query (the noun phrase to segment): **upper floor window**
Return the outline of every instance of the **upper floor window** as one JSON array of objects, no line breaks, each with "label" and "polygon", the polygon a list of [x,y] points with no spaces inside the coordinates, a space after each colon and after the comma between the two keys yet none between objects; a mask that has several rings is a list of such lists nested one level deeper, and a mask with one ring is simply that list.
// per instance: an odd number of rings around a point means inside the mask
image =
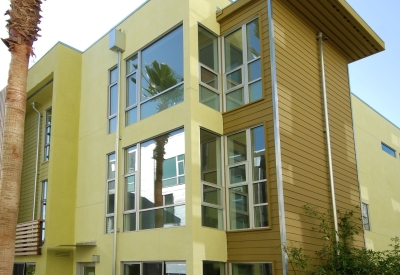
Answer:
[{"label": "upper floor window", "polygon": [[231,265],[232,275],[271,275],[273,274],[272,269],[272,264],[270,263],[232,263]]},{"label": "upper floor window", "polygon": [[110,153],[112,154],[107,155],[107,164],[108,170],[107,168],[106,197],[106,233],[113,233],[114,231],[114,220],[115,198],[115,178],[116,168],[115,170],[116,164],[115,153]]},{"label": "upper floor window", "polygon": [[203,261],[203,275],[225,275],[225,263],[221,262],[215,262],[207,261]]},{"label": "upper floor window", "polygon": [[116,131],[117,123],[118,101],[118,67],[115,67],[109,71],[109,77],[108,98],[108,121],[109,119],[108,128],[108,133],[112,133]]},{"label": "upper floor window", "polygon": [[184,100],[183,85],[183,28],[180,26],[143,50],[134,55],[126,61],[126,120],[125,124],[129,125],[136,122],[137,120],[146,118],[173,106]]},{"label": "upper floor window", "polygon": [[362,217],[364,230],[366,230],[370,231],[370,227],[369,214],[369,205],[363,202],[362,203]]},{"label": "upper floor window", "polygon": [[49,160],[50,152],[50,147],[51,129],[52,111],[52,109],[51,108],[46,111],[45,130],[44,149],[44,161],[48,161]]},{"label": "upper floor window", "polygon": [[230,33],[224,37],[224,81],[225,103],[225,110],[228,111],[235,108],[256,100],[262,98],[261,65],[261,56],[259,28],[259,21],[258,18],[244,25],[240,28]]},{"label": "upper floor window", "polygon": [[168,262],[160,261],[158,262],[127,262],[123,263],[123,274],[130,275],[150,274],[153,275],[165,275],[163,274],[172,275],[182,275],[187,274],[186,269],[186,262],[182,261],[178,261]]},{"label": "upper floor window", "polygon": [[227,167],[226,171],[227,177],[227,184],[229,196],[229,224],[231,230],[238,229],[264,227],[268,227],[268,208],[267,191],[266,172],[264,126],[259,126],[254,128],[250,129],[227,136],[227,152],[226,159]]},{"label": "upper floor window", "polygon": [[47,196],[47,189],[48,181],[46,180],[45,179],[42,183],[41,202],[41,209],[40,214],[42,221],[43,219],[42,228],[42,241],[44,244],[45,236],[45,230],[46,224],[45,226],[46,214]]},{"label": "upper floor window", "polygon": [[220,98],[219,67],[218,40],[217,36],[213,34],[204,28],[199,25],[198,34],[199,62],[200,79],[199,90],[199,98],[200,102],[220,112]]},{"label": "upper floor window", "polygon": [[383,143],[381,143],[382,150],[389,154],[390,155],[396,158],[396,151],[390,147]]}]

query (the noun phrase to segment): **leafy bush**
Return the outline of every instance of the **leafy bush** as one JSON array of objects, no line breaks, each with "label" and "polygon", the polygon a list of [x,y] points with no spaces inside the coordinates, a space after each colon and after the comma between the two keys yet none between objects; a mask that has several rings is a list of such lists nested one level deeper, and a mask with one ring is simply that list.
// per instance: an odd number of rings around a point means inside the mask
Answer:
[{"label": "leafy bush", "polygon": [[354,246],[354,237],[361,232],[361,219],[354,217],[354,211],[338,212],[338,232],[333,229],[331,220],[332,214],[331,210],[321,214],[311,207],[306,204],[305,210],[308,215],[317,219],[320,221],[318,228],[312,228],[317,232],[321,233],[323,242],[322,248],[316,252],[316,258],[306,254],[302,246],[289,245],[282,248],[287,254],[291,265],[295,274],[316,275],[361,275],[365,274],[372,275],[400,275],[400,241],[399,237],[391,238],[390,250],[380,251],[374,251]]}]

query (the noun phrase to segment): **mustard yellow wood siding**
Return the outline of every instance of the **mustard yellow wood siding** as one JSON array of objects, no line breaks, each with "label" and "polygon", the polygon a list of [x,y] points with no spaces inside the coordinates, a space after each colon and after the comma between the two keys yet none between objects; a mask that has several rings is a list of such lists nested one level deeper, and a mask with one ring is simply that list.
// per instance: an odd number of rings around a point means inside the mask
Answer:
[{"label": "mustard yellow wood siding", "polygon": [[[273,9],[277,68],[282,158],[285,214],[286,218],[287,242],[300,242],[305,250],[311,253],[321,247],[320,235],[311,229],[318,225],[319,221],[306,216],[303,207],[308,204],[317,207],[318,211],[325,212],[332,207],[329,180],[329,171],[326,145],[322,95],[320,80],[319,50],[316,32],[304,22],[300,18],[297,11],[283,1],[275,0]],[[354,147],[349,87],[348,83],[347,60],[328,40],[324,42],[326,72],[331,135],[331,141],[337,208],[343,210],[356,210],[356,216],[361,217],[360,211],[354,208],[360,204]],[[363,236],[357,236],[357,245],[363,246]]]}]

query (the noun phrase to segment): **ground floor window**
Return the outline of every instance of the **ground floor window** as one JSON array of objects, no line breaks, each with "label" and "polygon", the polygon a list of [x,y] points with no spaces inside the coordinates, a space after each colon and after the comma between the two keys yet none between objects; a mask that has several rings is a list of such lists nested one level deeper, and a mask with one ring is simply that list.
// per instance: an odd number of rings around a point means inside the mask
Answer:
[{"label": "ground floor window", "polygon": [[35,275],[36,273],[36,267],[35,263],[14,263],[13,270],[13,275]]},{"label": "ground floor window", "polygon": [[123,275],[182,275],[186,274],[186,263],[183,261],[170,262],[160,261],[158,262],[128,262],[123,264]]},{"label": "ground floor window", "polygon": [[207,261],[203,261],[203,275],[225,275],[225,263],[221,262],[215,262]]},{"label": "ground floor window", "polygon": [[272,264],[270,263],[232,263],[231,266],[232,271],[231,275],[272,275]]}]

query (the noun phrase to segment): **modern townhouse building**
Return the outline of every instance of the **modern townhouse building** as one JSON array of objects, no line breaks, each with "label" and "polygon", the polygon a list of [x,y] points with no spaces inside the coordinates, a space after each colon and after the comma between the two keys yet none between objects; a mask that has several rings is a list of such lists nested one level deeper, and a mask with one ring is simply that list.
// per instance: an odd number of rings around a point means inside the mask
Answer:
[{"label": "modern townhouse building", "polygon": [[[384,43],[344,0],[311,1],[267,0],[239,0],[232,3],[227,0],[149,0],[83,53],[59,42],[29,70],[24,156],[15,274],[23,274],[35,268],[36,274],[142,274],[233,274],[288,274],[290,266],[279,245],[292,242],[301,244],[310,254],[322,245],[320,238],[311,228],[319,222],[304,214],[303,205],[310,204],[323,213],[329,209],[353,210],[360,202],[347,64],[384,50]],[[361,235],[355,242],[364,247],[364,239]],[[31,240],[32,227],[38,232]]]}]

